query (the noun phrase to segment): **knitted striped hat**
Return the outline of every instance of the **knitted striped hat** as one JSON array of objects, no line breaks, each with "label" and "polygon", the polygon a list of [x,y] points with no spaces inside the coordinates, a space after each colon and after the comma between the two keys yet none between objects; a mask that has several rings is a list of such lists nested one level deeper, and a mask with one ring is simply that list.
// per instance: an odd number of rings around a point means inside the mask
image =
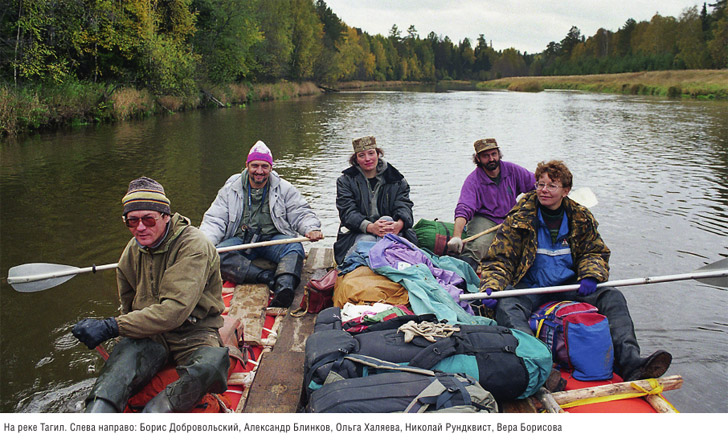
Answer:
[{"label": "knitted striped hat", "polygon": [[123,216],[132,211],[143,210],[148,210],[157,211],[164,214],[171,214],[170,207],[170,200],[166,197],[163,186],[154,180],[143,176],[130,182],[126,195],[122,198],[123,210]]}]

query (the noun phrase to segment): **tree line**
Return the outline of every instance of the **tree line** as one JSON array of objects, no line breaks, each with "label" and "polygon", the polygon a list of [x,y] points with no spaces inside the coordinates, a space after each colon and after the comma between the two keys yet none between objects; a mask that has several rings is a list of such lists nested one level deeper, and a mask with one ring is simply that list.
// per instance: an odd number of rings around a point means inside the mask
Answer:
[{"label": "tree line", "polygon": [[495,50],[482,33],[475,42],[465,39],[457,43],[431,32],[423,39],[413,25],[403,31],[395,24],[387,35],[371,35],[343,22],[323,0],[8,0],[0,13],[0,75],[6,87],[74,81],[129,85],[150,90],[153,94],[190,94],[207,84],[312,80],[327,84],[350,80],[399,81],[482,80],[512,76],[590,74],[675,69],[719,69],[728,67],[728,17],[725,0],[685,9],[678,18],[655,15],[651,20],[638,22],[630,18],[617,32],[601,29],[588,38],[574,25],[560,42],[551,42],[541,53],[529,54],[513,48]]}]

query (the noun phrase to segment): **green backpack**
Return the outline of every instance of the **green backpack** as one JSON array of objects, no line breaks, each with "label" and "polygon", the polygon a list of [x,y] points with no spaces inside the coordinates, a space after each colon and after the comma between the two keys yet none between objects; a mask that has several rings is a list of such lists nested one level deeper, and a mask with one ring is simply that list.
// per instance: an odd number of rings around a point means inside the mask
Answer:
[{"label": "green backpack", "polygon": [[[438,256],[442,256],[447,254],[447,244],[451,237],[454,229],[454,223],[443,222],[436,219],[432,220],[421,219],[412,227],[417,236],[419,247],[426,249]],[[464,233],[462,239],[464,239],[468,236]]]}]

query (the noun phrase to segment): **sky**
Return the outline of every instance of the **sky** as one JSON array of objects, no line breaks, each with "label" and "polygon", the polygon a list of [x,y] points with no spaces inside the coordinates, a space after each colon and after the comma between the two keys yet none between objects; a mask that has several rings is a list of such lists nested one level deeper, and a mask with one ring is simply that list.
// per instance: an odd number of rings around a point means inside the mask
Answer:
[{"label": "sky", "polygon": [[656,14],[678,18],[687,7],[698,6],[699,11],[704,1],[683,0],[475,0],[324,0],[334,13],[349,26],[359,28],[371,35],[381,34],[387,36],[395,23],[404,37],[410,25],[414,25],[420,37],[425,39],[431,31],[443,38],[447,36],[456,44],[468,37],[474,47],[481,33],[496,51],[513,47],[522,52],[541,53],[551,41],[560,42],[567,34],[572,26],[577,26],[584,37],[591,37],[600,28],[615,32],[631,17],[637,22],[648,21]]}]

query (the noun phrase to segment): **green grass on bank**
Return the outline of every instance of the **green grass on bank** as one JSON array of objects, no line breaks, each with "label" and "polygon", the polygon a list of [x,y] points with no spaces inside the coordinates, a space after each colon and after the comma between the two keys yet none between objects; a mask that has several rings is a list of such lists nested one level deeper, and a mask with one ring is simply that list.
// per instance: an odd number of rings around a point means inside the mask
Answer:
[{"label": "green grass on bank", "polygon": [[320,89],[312,82],[296,83],[282,81],[274,84],[237,84],[214,86],[202,89],[199,94],[187,97],[171,96],[155,96],[146,90],[140,90],[130,87],[85,83],[66,83],[61,85],[18,88],[5,85],[0,86],[0,136],[12,136],[44,129],[135,119],[155,114],[169,113],[209,106],[226,107],[243,105],[255,101],[277,100],[321,93]]},{"label": "green grass on bank", "polygon": [[536,92],[548,89],[568,89],[607,93],[663,96],[665,97],[707,99],[728,99],[728,70],[690,70],[656,71],[632,73],[573,76],[535,77],[517,77],[505,78],[478,83],[478,89],[507,89],[513,91]]},{"label": "green grass on bank", "polygon": [[[154,96],[148,91],[126,86],[118,86],[89,83],[68,83],[60,85],[21,88],[0,84],[0,136],[13,136],[44,129],[135,119],[157,114],[176,112],[208,106],[241,106],[256,101],[277,100],[322,93],[321,89],[313,82],[295,83],[283,81],[273,84],[235,84],[210,86],[191,97],[167,96]],[[728,70],[716,70],[653,71],[649,72],[579,76],[531,77],[513,77],[477,83],[477,89],[506,89],[514,91],[536,92],[548,89],[568,89],[617,94],[634,94],[703,99],[728,99]],[[337,89],[370,89],[400,87],[412,84],[411,82],[348,82],[336,84]],[[473,82],[438,82],[437,89],[471,89]]]}]

